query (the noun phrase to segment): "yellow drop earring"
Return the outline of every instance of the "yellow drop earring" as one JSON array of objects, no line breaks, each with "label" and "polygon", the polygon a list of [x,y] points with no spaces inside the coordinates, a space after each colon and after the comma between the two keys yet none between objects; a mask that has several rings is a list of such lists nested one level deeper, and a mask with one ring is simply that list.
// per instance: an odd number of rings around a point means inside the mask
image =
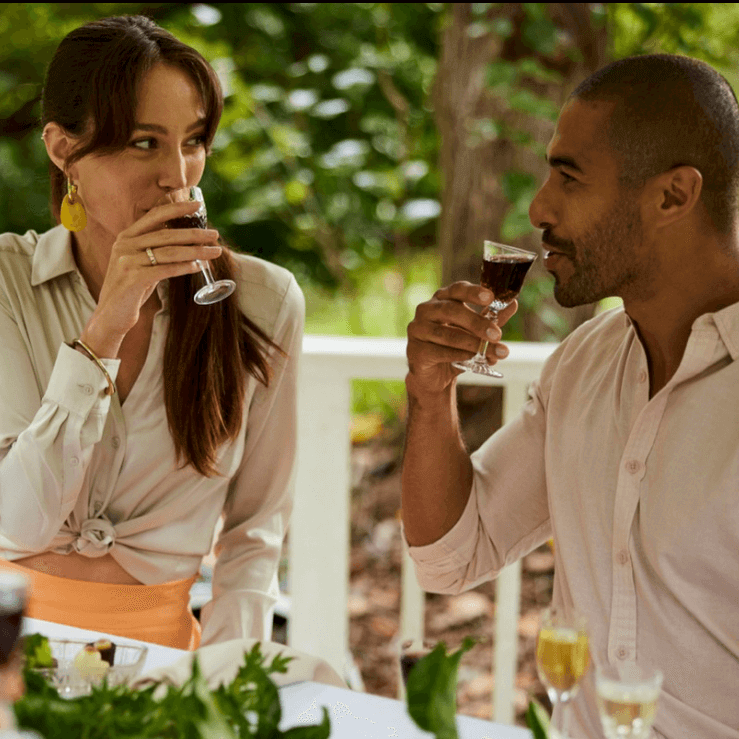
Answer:
[{"label": "yellow drop earring", "polygon": [[68,179],[67,184],[67,192],[61,204],[60,217],[63,226],[71,232],[77,232],[83,230],[86,225],[86,213],[84,207],[77,197],[77,186],[73,184]]}]

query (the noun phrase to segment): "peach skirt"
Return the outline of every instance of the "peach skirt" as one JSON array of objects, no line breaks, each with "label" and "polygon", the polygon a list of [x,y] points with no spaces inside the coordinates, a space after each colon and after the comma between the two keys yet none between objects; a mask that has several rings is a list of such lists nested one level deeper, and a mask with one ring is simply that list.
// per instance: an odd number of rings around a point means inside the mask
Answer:
[{"label": "peach skirt", "polygon": [[22,566],[10,561],[0,559],[0,568],[22,572],[31,581],[31,590],[26,609],[26,616],[34,618],[186,650],[194,650],[200,645],[201,629],[189,606],[189,591],[196,577],[157,585],[112,584],[82,581],[50,575]]}]

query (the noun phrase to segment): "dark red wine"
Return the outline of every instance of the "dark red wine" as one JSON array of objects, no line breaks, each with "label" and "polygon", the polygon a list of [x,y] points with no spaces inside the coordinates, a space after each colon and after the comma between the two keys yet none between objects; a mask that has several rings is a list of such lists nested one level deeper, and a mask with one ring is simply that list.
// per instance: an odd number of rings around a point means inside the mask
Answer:
[{"label": "dark red wine", "polygon": [[193,214],[175,218],[168,220],[165,225],[169,228],[176,228],[180,229],[185,228],[194,228],[207,229],[207,216],[201,212]]},{"label": "dark red wine", "polygon": [[4,609],[0,608],[0,665],[4,665],[8,660],[18,639],[22,623],[23,613],[23,609]]},{"label": "dark red wine", "polygon": [[500,255],[495,255],[490,258],[483,260],[481,279],[481,284],[491,290],[494,294],[496,302],[509,303],[519,294],[526,275],[534,260],[522,256]]},{"label": "dark red wine", "polygon": [[425,653],[406,653],[401,656],[400,661],[401,673],[404,685],[407,684],[408,677],[412,669],[417,663],[421,659],[425,656]]}]

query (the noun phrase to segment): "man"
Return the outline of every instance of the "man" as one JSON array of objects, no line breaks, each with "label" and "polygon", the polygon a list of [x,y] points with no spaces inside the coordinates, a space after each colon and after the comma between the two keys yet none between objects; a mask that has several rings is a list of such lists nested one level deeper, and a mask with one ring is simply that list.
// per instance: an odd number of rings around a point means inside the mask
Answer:
[{"label": "man", "polygon": [[[532,223],[541,230],[546,267],[555,277],[555,296],[564,307],[620,295],[624,307],[600,315],[574,331],[553,353],[520,416],[495,434],[470,459],[458,432],[453,361],[471,356],[482,338],[490,338],[489,361],[507,355],[499,330],[468,306],[485,306],[490,298],[479,286],[456,282],[419,307],[408,331],[409,424],[403,474],[403,528],[421,585],[428,591],[456,593],[495,577],[501,568],[553,537],[555,542],[554,604],[587,615],[593,661],[617,664],[636,660],[661,668],[665,679],[654,729],[664,738],[739,738],[739,361],[739,232],[736,213],[739,176],[739,107],[727,81],[707,65],[681,56],[653,55],[622,60],[602,69],[577,88],[564,107],[547,151],[550,175],[529,208]],[[573,706],[571,728],[574,737],[601,737],[591,669]],[[513,312],[515,305],[501,315],[501,325]]]}]

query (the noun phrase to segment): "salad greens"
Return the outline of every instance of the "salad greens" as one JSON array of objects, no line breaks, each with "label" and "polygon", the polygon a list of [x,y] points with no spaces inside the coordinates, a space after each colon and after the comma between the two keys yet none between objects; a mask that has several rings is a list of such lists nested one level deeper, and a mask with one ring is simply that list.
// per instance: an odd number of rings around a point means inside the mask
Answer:
[{"label": "salad greens", "polygon": [[278,690],[270,675],[285,672],[292,658],[276,655],[268,665],[258,642],[244,657],[244,663],[231,683],[210,691],[195,658],[190,677],[181,687],[158,685],[139,690],[124,685],[109,687],[105,681],[101,687],[92,686],[91,695],[66,701],[33,667],[46,659],[43,642],[34,636],[25,638],[26,665],[24,670],[27,692],[14,706],[19,728],[36,730],[46,739],[109,739],[114,736],[135,739],[238,739],[248,737],[259,739],[328,739],[331,731],[328,710],[324,708],[321,724],[297,727],[284,731],[278,730],[281,714]]}]

